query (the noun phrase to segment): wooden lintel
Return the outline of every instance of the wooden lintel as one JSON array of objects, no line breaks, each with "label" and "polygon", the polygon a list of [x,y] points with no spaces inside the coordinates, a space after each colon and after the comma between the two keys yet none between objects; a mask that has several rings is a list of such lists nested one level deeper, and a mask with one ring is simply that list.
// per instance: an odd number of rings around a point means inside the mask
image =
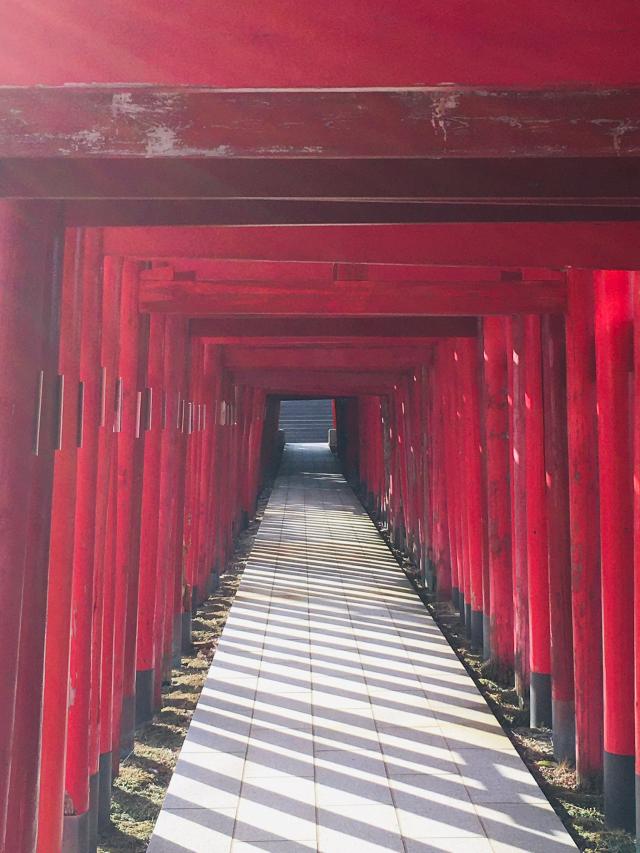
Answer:
[{"label": "wooden lintel", "polygon": [[428,346],[387,348],[375,347],[352,349],[337,346],[324,348],[291,348],[225,347],[223,354],[223,363],[226,368],[232,370],[257,369],[291,369],[310,372],[332,370],[339,371],[395,369],[409,369],[428,362],[431,350]]},{"label": "wooden lintel", "polygon": [[342,281],[320,286],[316,281],[277,283],[253,282],[231,283],[142,279],[140,283],[139,302],[141,311],[188,315],[231,316],[342,316],[346,317],[415,315],[434,316],[482,315],[520,313],[561,313],[565,310],[566,290],[564,282],[546,280],[524,282],[404,282]]},{"label": "wooden lintel", "polygon": [[424,339],[447,337],[474,337],[477,333],[477,319],[473,317],[421,317],[404,316],[379,318],[375,317],[357,318],[331,317],[284,318],[276,317],[260,318],[244,317],[240,319],[224,317],[192,319],[190,325],[190,336],[214,340],[221,343],[228,339],[243,341],[250,339],[266,340],[300,342],[319,340],[343,344],[349,338],[356,343],[368,340],[372,343],[382,338],[389,342],[401,343],[410,338],[414,343]]},{"label": "wooden lintel", "polygon": [[[514,206],[518,200],[541,203],[559,201],[575,205],[606,200],[609,204],[637,202],[640,197],[640,176],[635,157],[546,156],[533,159],[515,151],[501,160],[489,157],[460,158],[444,156],[438,159],[418,157],[303,159],[183,159],[156,157],[149,159],[119,158],[17,158],[0,160],[0,197],[71,199],[85,202],[71,207],[68,215],[97,214],[101,207],[85,203],[89,200],[173,201],[169,208],[175,216],[214,214],[217,208],[220,216],[249,215],[250,206],[239,202],[261,200],[403,200],[460,203],[489,199]],[[140,217],[143,204],[115,205],[101,205],[105,213]],[[235,201],[235,205],[185,205],[186,200]],[[288,209],[284,205],[269,208],[275,211]]]},{"label": "wooden lintel", "polygon": [[549,157],[637,155],[640,151],[640,87],[596,89],[590,87],[522,90],[444,86],[400,89],[299,89],[229,90],[191,87],[71,85],[0,88],[0,158],[64,157],[265,158],[470,157]]}]

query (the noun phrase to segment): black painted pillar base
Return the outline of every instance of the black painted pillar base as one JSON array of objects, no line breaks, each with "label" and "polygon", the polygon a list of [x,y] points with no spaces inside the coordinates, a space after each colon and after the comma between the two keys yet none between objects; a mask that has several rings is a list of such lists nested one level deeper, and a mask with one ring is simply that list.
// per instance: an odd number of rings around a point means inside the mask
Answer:
[{"label": "black painted pillar base", "polygon": [[250,520],[250,514],[246,510],[242,510],[241,519],[241,529],[244,530],[248,528]]},{"label": "black painted pillar base", "polygon": [[483,613],[483,635],[482,652],[483,660],[488,661],[490,660],[492,655],[491,648],[491,625],[489,616]]},{"label": "black painted pillar base", "polygon": [[96,853],[98,841],[98,826],[99,796],[99,773],[94,773],[89,780],[89,799],[88,828],[89,834],[88,853]]},{"label": "black painted pillar base", "polygon": [[575,764],[575,707],[573,701],[563,701],[552,698],[552,713],[553,723],[552,740],[555,759],[559,762],[565,761],[571,764]]},{"label": "black painted pillar base", "polygon": [[460,592],[456,587],[452,587],[451,598],[454,609],[459,610],[460,598]]},{"label": "black painted pillar base", "polygon": [[147,722],[152,719],[153,715],[154,699],[154,669],[136,671],[136,698],[135,717],[136,727]]},{"label": "black painted pillar base", "polygon": [[112,752],[100,754],[99,762],[98,804],[98,830],[103,831],[109,827],[110,823],[111,794],[112,788]]},{"label": "black painted pillar base", "polygon": [[551,675],[532,672],[530,683],[530,706],[531,728],[552,727]]},{"label": "black painted pillar base", "polygon": [[219,574],[216,570],[212,570],[209,577],[210,589],[210,594],[217,591],[220,585],[220,581]]},{"label": "black painted pillar base", "polygon": [[640,850],[640,775],[636,775],[635,780],[635,790],[636,826],[635,830],[636,838],[636,850]]},{"label": "black painted pillar base", "polygon": [[484,638],[483,611],[471,611],[470,618],[470,635],[472,648],[476,651],[480,651],[483,647]]},{"label": "black painted pillar base", "polygon": [[636,823],[635,764],[634,755],[618,755],[604,751],[604,802],[605,824],[610,829],[623,829],[631,833],[635,832]]},{"label": "black painted pillar base", "polygon": [[172,631],[172,664],[173,668],[178,669],[181,665],[182,643],[182,613],[174,613]]},{"label": "black painted pillar base", "polygon": [[89,848],[90,825],[90,811],[79,815],[65,815],[63,819],[63,835],[61,853],[86,853]]},{"label": "black painted pillar base", "polygon": [[192,615],[190,611],[181,613],[181,646],[183,654],[189,654],[192,649]]},{"label": "black painted pillar base", "polygon": [[120,755],[122,759],[126,758],[134,749],[135,730],[136,700],[134,695],[124,696],[122,702],[120,741]]},{"label": "black painted pillar base", "polygon": [[199,604],[199,592],[198,588],[195,584],[192,588],[191,597],[191,610],[192,616],[196,614]]},{"label": "black painted pillar base", "polygon": [[464,612],[464,620],[466,628],[467,635],[471,637],[471,623],[472,615],[471,604],[465,601]]}]

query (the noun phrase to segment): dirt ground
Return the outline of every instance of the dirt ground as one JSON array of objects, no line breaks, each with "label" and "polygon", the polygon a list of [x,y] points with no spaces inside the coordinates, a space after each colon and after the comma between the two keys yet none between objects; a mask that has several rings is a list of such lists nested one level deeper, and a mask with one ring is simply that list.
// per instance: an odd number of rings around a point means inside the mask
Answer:
[{"label": "dirt ground", "polygon": [[230,565],[222,576],[219,589],[209,597],[193,618],[193,654],[183,657],[181,668],[172,670],[171,684],[163,687],[163,707],[149,724],[137,731],[134,751],[121,763],[120,772],[113,785],[110,829],[100,835],[98,853],[145,853],[151,835],[193,713],[195,709],[220,636],[236,592],[268,499],[268,491],[259,499],[256,517],[239,537]]}]

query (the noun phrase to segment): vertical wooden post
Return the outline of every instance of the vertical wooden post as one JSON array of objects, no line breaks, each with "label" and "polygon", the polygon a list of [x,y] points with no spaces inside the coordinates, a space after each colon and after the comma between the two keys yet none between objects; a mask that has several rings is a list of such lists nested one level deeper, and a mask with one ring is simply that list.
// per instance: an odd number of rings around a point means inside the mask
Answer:
[{"label": "vertical wooden post", "polygon": [[486,521],[482,491],[482,452],[480,430],[480,411],[479,392],[477,380],[477,347],[475,338],[461,339],[458,343],[458,350],[460,354],[460,363],[464,412],[463,426],[464,480],[467,492],[468,516],[468,538],[470,585],[470,633],[472,646],[477,649],[481,649],[483,644],[483,568],[484,550],[483,543]]},{"label": "vertical wooden post", "polygon": [[596,404],[593,272],[586,270],[569,270],[567,274],[568,308],[566,321],[567,395],[567,431],[569,462],[569,488],[572,610],[575,684],[576,738],[576,767],[578,782],[584,788],[598,787],[602,772],[603,740],[603,705],[600,554]]},{"label": "vertical wooden post", "polygon": [[632,454],[630,428],[629,374],[632,358],[632,305],[629,273],[616,271],[597,271],[595,275],[595,316],[600,492],[600,516],[602,572],[604,705],[604,772],[605,818],[608,826],[635,829],[634,764],[633,551]]},{"label": "vertical wooden post", "polygon": [[542,320],[544,415],[545,441],[545,463],[547,498],[547,529],[549,566],[553,741],[555,755],[558,761],[575,762],[575,709],[574,698],[570,544],[568,478],[566,364],[565,324],[563,315],[546,315]]},{"label": "vertical wooden post", "polygon": [[549,589],[546,498],[545,485],[542,380],[542,364],[540,318],[536,315],[527,315],[524,320],[525,354],[524,386],[525,406],[526,507],[527,551],[529,589],[530,667],[530,707],[531,723],[532,727],[551,726],[551,695],[549,609]]},{"label": "vertical wooden post", "polygon": [[57,372],[61,271],[62,229],[57,205],[1,201],[0,206],[0,514],[0,646],[2,650],[3,698],[0,714],[0,849],[33,851],[36,839],[48,560],[54,456],[58,435],[58,397],[60,388]]},{"label": "vertical wooden post", "polygon": [[149,347],[145,415],[145,432],[143,487],[141,520],[136,669],[136,724],[150,720],[153,716],[154,659],[155,594],[157,574],[158,518],[159,509],[161,432],[162,415],[161,410],[163,381],[165,320],[164,316],[153,314],[150,321]]},{"label": "vertical wooden post", "polygon": [[512,545],[514,625],[514,674],[515,688],[522,706],[528,700],[530,675],[529,610],[526,510],[526,491],[525,412],[524,379],[525,356],[524,343],[524,322],[522,317],[514,316],[508,321],[509,331],[508,358],[511,406],[510,441],[511,463]]},{"label": "vertical wooden post", "polygon": [[507,381],[506,346],[504,320],[500,318],[488,317],[483,319],[484,363],[486,419],[489,562],[490,570],[491,658],[499,678],[506,680],[510,677],[514,662],[511,549],[510,494],[509,487]]},{"label": "vertical wooden post", "polygon": [[82,233],[75,228],[67,232],[64,261],[58,366],[60,375],[64,377],[61,445],[55,460],[52,506],[52,521],[49,566],[42,733],[42,753],[38,823],[38,853],[61,849],[62,844],[67,732],[74,532],[75,528],[76,469],[80,423],[79,386],[81,317],[82,313]]},{"label": "vertical wooden post", "polygon": [[101,236],[96,230],[90,230],[83,233],[82,284],[83,288],[80,378],[82,385],[82,427],[79,436],[77,471],[71,634],[68,733],[66,776],[66,788],[73,813],[65,818],[64,836],[77,844],[88,846],[92,811],[97,815],[97,775],[90,772],[90,742],[91,674],[93,619],[94,558],[98,449],[98,435],[101,413],[100,331],[102,310]]}]

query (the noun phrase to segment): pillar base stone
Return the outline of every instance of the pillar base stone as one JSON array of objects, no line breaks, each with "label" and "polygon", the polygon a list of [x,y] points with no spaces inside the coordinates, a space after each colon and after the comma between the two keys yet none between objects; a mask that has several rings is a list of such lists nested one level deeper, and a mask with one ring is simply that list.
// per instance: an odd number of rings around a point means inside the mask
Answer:
[{"label": "pillar base stone", "polygon": [[154,669],[136,671],[135,723],[136,727],[151,720],[153,716],[154,698]]},{"label": "pillar base stone", "polygon": [[575,764],[575,707],[573,701],[564,701],[553,699],[552,704],[553,729],[552,736],[554,758],[559,762],[565,761],[571,764]]},{"label": "pillar base stone", "polygon": [[622,829],[634,833],[636,824],[635,763],[634,755],[619,755],[604,751],[604,802],[605,824],[609,829]]},{"label": "pillar base stone", "polygon": [[90,825],[89,812],[78,815],[65,815],[63,821],[63,833],[61,853],[85,853],[89,848]]},{"label": "pillar base stone", "polygon": [[99,763],[98,806],[98,829],[102,831],[108,828],[110,824],[111,792],[112,792],[112,752],[100,754]]},{"label": "pillar base stone", "polygon": [[99,773],[94,773],[89,780],[89,801],[88,824],[88,832],[89,836],[87,849],[88,853],[96,853],[97,849],[98,841],[99,781]]},{"label": "pillar base stone", "polygon": [[454,609],[459,611],[460,599],[460,593],[457,588],[453,587],[451,591],[451,599]]},{"label": "pillar base stone", "polygon": [[182,643],[182,613],[174,613],[173,619],[172,642],[172,665],[174,669],[179,669],[181,665]]},{"label": "pillar base stone", "polygon": [[531,672],[530,683],[530,706],[531,728],[552,727],[551,675],[547,674]]},{"label": "pillar base stone", "polygon": [[124,696],[122,702],[121,724],[120,745],[120,752],[121,760],[125,758],[134,750],[135,730],[136,702],[135,694],[128,696]]},{"label": "pillar base stone", "polygon": [[486,618],[483,612],[483,640],[482,644],[483,656],[483,660],[488,661],[491,659],[491,629],[490,620],[488,616]]},{"label": "pillar base stone", "polygon": [[484,638],[484,615],[482,611],[473,611],[472,609],[470,616],[470,629],[471,645],[474,650],[480,650],[483,648]]},{"label": "pillar base stone", "polygon": [[181,613],[181,645],[183,654],[189,654],[192,649],[192,615],[190,611]]}]

